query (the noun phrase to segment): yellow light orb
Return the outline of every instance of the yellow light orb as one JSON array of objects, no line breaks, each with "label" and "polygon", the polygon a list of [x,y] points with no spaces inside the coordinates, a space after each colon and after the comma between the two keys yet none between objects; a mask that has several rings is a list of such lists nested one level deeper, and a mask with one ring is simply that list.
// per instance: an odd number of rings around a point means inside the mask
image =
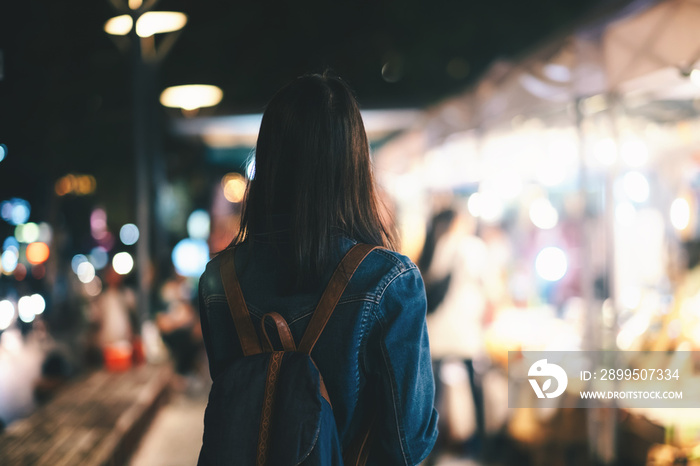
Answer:
[{"label": "yellow light orb", "polygon": [[228,173],[222,180],[222,186],[225,198],[232,203],[238,203],[242,201],[245,195],[246,185],[245,179],[240,173]]},{"label": "yellow light orb", "polygon": [[127,35],[131,31],[133,24],[133,20],[130,15],[125,14],[111,18],[105,23],[104,28],[105,32],[112,35]]}]

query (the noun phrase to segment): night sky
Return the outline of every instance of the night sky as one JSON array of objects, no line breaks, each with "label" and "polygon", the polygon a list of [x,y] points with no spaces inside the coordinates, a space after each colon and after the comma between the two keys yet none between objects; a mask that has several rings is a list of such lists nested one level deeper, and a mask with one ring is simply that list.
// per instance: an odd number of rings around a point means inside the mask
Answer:
[{"label": "night sky", "polygon": [[[335,1],[250,1],[161,0],[154,9],[186,12],[190,21],[159,68],[155,85],[158,91],[172,85],[195,83],[218,84],[225,92],[221,105],[203,112],[207,115],[259,113],[275,90],[298,75],[330,67],[353,86],[363,108],[423,107],[469,87],[495,58],[513,58],[574,23],[601,2],[591,0],[403,1],[375,0]],[[96,199],[105,204],[122,204],[123,220],[127,222],[133,202],[133,172],[131,126],[130,56],[102,31],[105,21],[118,13],[108,0],[22,0],[0,5],[0,49],[4,55],[0,85],[0,142],[8,145],[9,153],[0,164],[0,200],[20,196],[34,205],[33,220],[48,219],[55,180],[68,173],[90,173],[97,178]],[[194,165],[204,163],[195,146],[165,141],[169,176],[180,176]],[[161,109],[165,119],[178,113]],[[182,164],[177,157],[190,160]]]}]

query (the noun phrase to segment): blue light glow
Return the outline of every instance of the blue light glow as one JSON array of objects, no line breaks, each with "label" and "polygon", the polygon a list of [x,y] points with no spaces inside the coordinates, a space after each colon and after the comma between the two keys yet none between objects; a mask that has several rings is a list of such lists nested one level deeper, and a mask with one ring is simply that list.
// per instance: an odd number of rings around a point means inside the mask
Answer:
[{"label": "blue light glow", "polygon": [[210,233],[210,216],[205,210],[199,209],[191,213],[187,221],[187,232],[190,237],[196,239],[206,239]]},{"label": "blue light glow", "polygon": [[82,263],[87,262],[88,262],[88,258],[85,255],[81,254],[77,254],[72,258],[71,263],[72,270],[77,274],[78,272],[78,268]]},{"label": "blue light glow", "polygon": [[5,239],[3,243],[3,251],[7,250],[8,248],[13,247],[17,250],[19,250],[19,243],[15,237],[11,236]]},{"label": "blue light glow", "polygon": [[119,233],[120,239],[124,245],[133,245],[138,241],[139,237],[139,231],[137,226],[133,224],[129,223],[122,226]]},{"label": "blue light glow", "polygon": [[96,270],[100,270],[104,268],[108,264],[109,260],[108,254],[106,249],[100,246],[93,248],[89,256],[89,260],[93,265]]},{"label": "blue light glow", "polygon": [[8,248],[0,257],[0,262],[2,266],[3,271],[9,273],[13,273],[18,263],[18,254],[14,248]]},{"label": "blue light glow", "polygon": [[19,198],[13,198],[8,201],[3,201],[0,205],[0,214],[4,220],[13,225],[25,224],[29,219],[31,210],[30,205],[27,201]]},{"label": "blue light glow", "polygon": [[209,260],[209,248],[205,240],[197,239],[193,239],[187,238],[178,242],[172,252],[172,260],[178,274],[188,277],[196,277],[200,275],[204,272],[206,265]]}]

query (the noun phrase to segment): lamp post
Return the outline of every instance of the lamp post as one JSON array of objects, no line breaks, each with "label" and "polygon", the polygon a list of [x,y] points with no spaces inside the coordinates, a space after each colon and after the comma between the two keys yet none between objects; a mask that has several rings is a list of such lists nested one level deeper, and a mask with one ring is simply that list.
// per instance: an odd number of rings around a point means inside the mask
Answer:
[{"label": "lamp post", "polygon": [[[155,101],[155,95],[152,83],[156,66],[167,54],[187,21],[186,15],[178,12],[150,11],[158,0],[129,0],[125,2],[117,0],[110,1],[122,14],[107,21],[104,26],[104,30],[113,37],[120,48],[125,48],[119,37],[128,37],[128,45],[131,49],[133,108],[133,145],[136,188],[136,223],[140,231],[141,240],[136,243],[136,269],[138,281],[137,296],[137,310],[141,323],[149,319],[150,290],[152,281],[150,245],[151,235],[151,199],[152,177],[150,176],[153,144],[151,136],[155,133],[149,129]],[[155,35],[168,33],[156,48]]]}]

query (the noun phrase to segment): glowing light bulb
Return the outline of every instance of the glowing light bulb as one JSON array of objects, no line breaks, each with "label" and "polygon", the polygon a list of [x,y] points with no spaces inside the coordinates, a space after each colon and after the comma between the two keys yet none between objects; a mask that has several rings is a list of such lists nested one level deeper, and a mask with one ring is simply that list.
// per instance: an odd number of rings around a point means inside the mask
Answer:
[{"label": "glowing light bulb", "polygon": [[568,266],[566,255],[560,248],[554,247],[546,247],[537,255],[535,265],[538,275],[545,280],[550,281],[558,281],[566,274]]}]

